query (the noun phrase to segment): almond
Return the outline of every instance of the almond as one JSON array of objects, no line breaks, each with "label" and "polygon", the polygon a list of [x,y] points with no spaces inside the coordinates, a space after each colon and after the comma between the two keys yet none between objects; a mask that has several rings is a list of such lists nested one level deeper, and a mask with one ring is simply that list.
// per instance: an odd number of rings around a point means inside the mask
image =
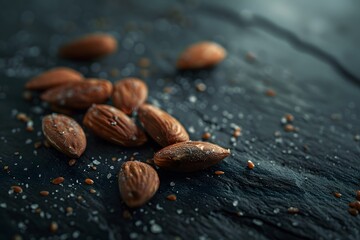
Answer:
[{"label": "almond", "polygon": [[222,61],[226,57],[227,53],[225,49],[217,43],[208,41],[202,41],[204,42],[199,42],[191,45],[185,49],[178,59],[177,64],[177,69],[194,69],[207,68],[216,65]]},{"label": "almond", "polygon": [[25,86],[26,89],[33,90],[45,90],[62,85],[69,83],[77,82],[82,81],[84,77],[83,76],[82,74],[70,68],[64,67],[57,67],[44,72],[28,81]]},{"label": "almond", "polygon": [[225,158],[230,155],[230,151],[212,143],[196,141],[189,141],[175,144],[164,148],[157,152],[154,156],[154,160],[155,164],[161,168],[174,171],[181,172],[191,172],[201,170],[209,167],[219,162]]},{"label": "almond", "polygon": [[89,80],[69,84],[50,89],[45,92],[41,95],[41,99],[49,103],[62,107],[76,109],[85,109],[89,107],[95,103],[102,103],[106,101],[111,96],[112,92],[112,83],[106,80],[92,79],[87,79]]},{"label": "almond", "polygon": [[138,107],[146,101],[148,94],[148,89],[146,85],[142,80],[135,78],[126,78],[116,82],[114,85],[114,90],[112,98],[113,100],[114,106],[118,108],[127,114],[130,114],[138,109]]},{"label": "almond", "polygon": [[97,33],[99,34],[91,34],[83,36],[72,41],[64,45],[59,49],[59,53],[60,57],[69,59],[78,60],[93,60],[110,54],[116,51],[117,47],[117,40],[112,36],[107,34],[103,34]]},{"label": "almond", "polygon": [[147,164],[141,162],[135,161],[128,161],[123,164],[119,173],[119,178],[118,180],[120,193],[124,202],[130,207],[140,207],[151,199],[157,191],[160,183],[158,175],[154,168]]},{"label": "almond", "polygon": [[73,119],[64,115],[58,114],[52,114],[44,117],[42,121],[42,128],[44,135],[46,139],[54,148],[70,157],[75,158],[79,158],[85,150],[86,146],[86,138],[83,130],[79,124]]},{"label": "almond", "polygon": [[144,104],[139,108],[138,112],[140,121],[145,129],[153,139],[163,147],[179,142],[189,141],[189,136],[185,129],[180,122],[170,115],[156,107],[149,104]]},{"label": "almond", "polygon": [[98,136],[108,141],[121,145],[129,147],[138,146],[144,144],[147,140],[145,133],[141,129],[137,127],[133,120],[121,111],[111,106],[107,105],[94,105],[88,109],[83,121],[83,124],[94,132]]}]

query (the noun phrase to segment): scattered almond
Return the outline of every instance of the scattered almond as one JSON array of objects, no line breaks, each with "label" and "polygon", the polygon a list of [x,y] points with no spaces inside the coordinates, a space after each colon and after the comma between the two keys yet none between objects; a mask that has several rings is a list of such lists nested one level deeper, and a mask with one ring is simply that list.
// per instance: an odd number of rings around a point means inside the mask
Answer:
[{"label": "scattered almond", "polygon": [[106,34],[102,34],[99,33],[95,34],[91,34],[83,36],[72,41],[62,46],[59,50],[59,56],[63,58],[71,59],[76,60],[93,60],[110,54],[115,52],[117,48],[117,40],[113,36]]},{"label": "scattered almond", "polygon": [[217,43],[208,41],[202,41],[204,42],[199,42],[191,45],[183,51],[177,61],[177,69],[197,69],[211,67],[216,65],[221,62],[225,58],[227,54],[225,49]]},{"label": "scattered almond", "polygon": [[60,107],[75,109],[85,109],[89,107],[93,104],[97,104],[105,102],[111,95],[113,87],[111,82],[106,80],[92,79],[87,79],[87,80],[75,83],[68,84],[53,88],[48,90],[41,95],[42,100]]},{"label": "scattered almond", "polygon": [[145,104],[140,107],[138,112],[140,121],[145,129],[152,138],[163,147],[179,142],[189,141],[189,136],[185,129],[180,122],[170,115],[162,110],[156,107],[149,104]]},{"label": "scattered almond", "polygon": [[209,167],[219,162],[225,158],[230,155],[230,151],[212,143],[196,141],[190,141],[186,142],[182,142],[171,145],[164,148],[157,152],[154,156],[154,160],[155,164],[161,168],[174,171],[181,172],[191,172],[201,170]]},{"label": "scattered almond", "polygon": [[83,120],[83,124],[88,128],[92,130],[96,135],[108,141],[121,145],[129,147],[138,146],[144,144],[147,140],[145,133],[141,129],[137,127],[133,120],[121,111],[111,106],[107,105],[94,105],[90,108],[89,108]]},{"label": "scattered almond", "polygon": [[128,161],[123,164],[120,171],[119,176],[119,188],[122,198],[126,204],[130,207],[139,207],[149,201],[158,190],[160,181],[157,173],[154,168],[147,164],[141,162],[135,161]]},{"label": "scattered almond", "polygon": [[44,135],[49,143],[55,148],[59,151],[65,154],[70,157],[79,158],[85,150],[86,146],[86,139],[85,134],[83,130],[79,124],[73,119],[64,115],[56,114],[52,114],[44,117],[42,121],[42,128]]},{"label": "scattered almond", "polygon": [[115,107],[121,110],[126,114],[130,114],[138,109],[140,105],[146,101],[148,94],[148,89],[146,85],[142,80],[135,78],[126,78],[115,82],[114,87],[114,91],[112,97],[113,103]]},{"label": "scattered almond", "polygon": [[77,82],[83,80],[83,75],[80,73],[70,68],[66,67],[57,67],[44,72],[28,81],[25,85],[26,89],[35,90],[45,90],[62,85],[69,83]]}]

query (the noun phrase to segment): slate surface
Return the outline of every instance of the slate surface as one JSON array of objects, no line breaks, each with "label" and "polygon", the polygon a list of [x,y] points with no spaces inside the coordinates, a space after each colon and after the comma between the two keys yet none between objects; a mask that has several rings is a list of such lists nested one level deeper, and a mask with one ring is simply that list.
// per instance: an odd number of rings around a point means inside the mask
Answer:
[{"label": "slate surface", "polygon": [[[359,55],[357,50],[360,32],[357,27],[359,1],[302,1],[297,3],[286,1],[231,1],[221,4],[209,1],[136,1],[42,1],[1,1],[0,79],[0,165],[9,167],[9,172],[0,170],[0,239],[9,239],[17,235],[27,239],[53,238],[108,239],[290,239],[360,239],[360,218],[349,216],[347,204],[355,199],[355,191],[360,189],[360,142],[353,139],[360,132]],[[29,78],[49,68],[61,65],[73,67],[89,77],[102,77],[113,81],[128,76],[141,76],[150,88],[149,102],[159,105],[179,119],[189,131],[192,140],[198,140],[205,131],[211,132],[213,137],[210,141],[232,150],[232,155],[220,164],[202,172],[185,175],[159,171],[161,183],[159,191],[149,204],[131,212],[132,220],[124,219],[122,215],[126,208],[119,196],[116,175],[122,163],[134,155],[137,160],[146,161],[160,147],[151,142],[140,148],[129,149],[109,144],[89,133],[87,150],[74,167],[68,167],[68,158],[52,149],[42,148],[35,150],[33,144],[42,139],[40,124],[42,116],[51,112],[48,106],[41,104],[38,99],[28,102],[22,99],[23,85]],[[104,31],[115,35],[121,45],[117,53],[94,63],[73,62],[56,58],[56,50],[61,43],[81,34],[94,31]],[[217,41],[229,51],[229,57],[215,69],[188,73],[175,72],[174,63],[179,52],[190,43],[205,39]],[[299,128],[299,133],[285,133],[280,120],[285,113],[292,113],[295,117],[294,125]],[[35,132],[26,132],[24,124],[15,118],[17,112],[24,112],[33,118]],[[148,77],[144,77],[137,63],[142,56],[151,59]],[[243,135],[235,141],[231,140],[234,125],[242,126]],[[94,178],[96,194],[89,193],[89,188],[83,182],[86,177]],[[63,186],[53,186],[49,180],[62,175],[65,179]],[[11,185],[21,185],[25,191],[21,194],[9,193]],[[248,51],[257,54],[257,61],[250,63],[244,59]],[[55,234],[48,231],[51,221],[58,222],[59,229]],[[196,83],[206,83],[206,92],[196,92]],[[250,159],[257,165],[253,171],[246,169],[246,162]],[[166,196],[174,192],[179,199],[175,202],[166,201]],[[294,216],[286,211],[290,207],[299,207],[300,213]],[[265,96],[266,89],[274,89],[277,94],[274,98]],[[50,196],[42,197],[38,194],[42,190],[50,190]],[[71,206],[74,210],[73,215],[66,215],[65,208]],[[214,176],[214,170],[223,170],[225,175]],[[333,191],[340,191],[342,198],[334,198]],[[171,87],[172,93],[163,92],[165,87]],[[273,136],[276,130],[282,132],[280,137]],[[81,122],[82,113],[74,117]],[[97,171],[91,169],[89,165],[96,165]],[[85,201],[76,200],[81,195]],[[35,213],[38,207],[43,213]]]}]

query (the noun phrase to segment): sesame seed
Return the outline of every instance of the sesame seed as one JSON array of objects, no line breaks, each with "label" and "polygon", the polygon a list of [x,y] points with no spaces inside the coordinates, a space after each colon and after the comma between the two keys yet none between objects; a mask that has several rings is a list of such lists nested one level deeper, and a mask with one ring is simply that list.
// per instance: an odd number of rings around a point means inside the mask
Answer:
[{"label": "sesame seed", "polygon": [[300,210],[298,208],[294,207],[289,207],[288,209],[288,213],[292,214],[296,214],[300,212]]},{"label": "sesame seed", "polygon": [[148,58],[143,57],[143,58],[140,59],[138,63],[139,67],[146,68],[150,66],[151,62]]},{"label": "sesame seed", "polygon": [[62,177],[58,177],[54,179],[51,181],[51,182],[56,185],[63,183],[65,179]]},{"label": "sesame seed", "polygon": [[50,227],[50,231],[54,233],[58,230],[58,224],[55,222],[51,222]]},{"label": "sesame seed", "polygon": [[71,207],[67,207],[66,209],[66,213],[69,214],[69,215],[73,213],[73,208]]},{"label": "sesame seed", "polygon": [[88,190],[91,192],[89,193],[95,194],[97,192],[95,191],[97,190],[93,189]]},{"label": "sesame seed", "polygon": [[284,127],[284,130],[287,132],[291,132],[295,131],[295,127],[294,126],[290,124],[286,124]]},{"label": "sesame seed", "polygon": [[40,191],[40,195],[43,196],[48,196],[49,194],[49,192],[47,191]]},{"label": "sesame seed", "polygon": [[357,209],[353,208],[349,208],[348,211],[352,216],[356,216],[360,213],[359,212]]},{"label": "sesame seed", "polygon": [[11,186],[11,189],[16,193],[22,193],[23,191],[23,189],[19,186]]},{"label": "sesame seed", "polygon": [[252,161],[248,160],[247,162],[247,166],[250,170],[254,169],[255,165]]},{"label": "sesame seed", "polygon": [[74,166],[76,163],[76,159],[71,159],[70,161],[69,159],[68,165],[70,166]]},{"label": "sesame seed", "polygon": [[166,197],[169,201],[176,201],[177,200],[177,196],[175,194],[171,194]]},{"label": "sesame seed", "polygon": [[276,92],[274,90],[270,89],[269,89],[267,90],[266,90],[265,94],[270,97],[272,97],[276,96]]},{"label": "sesame seed", "polygon": [[86,184],[90,185],[94,184],[94,181],[92,179],[88,178],[86,178],[85,181]]},{"label": "sesame seed", "polygon": [[202,137],[203,140],[207,140],[211,138],[211,134],[209,132],[205,132],[202,136]]},{"label": "sesame seed", "polygon": [[198,83],[196,86],[196,90],[199,92],[204,92],[206,90],[207,86],[203,83]]},{"label": "sesame seed", "polygon": [[218,170],[214,172],[216,176],[217,175],[222,175],[226,172]]},{"label": "sesame seed", "polygon": [[336,198],[340,198],[342,195],[342,194],[338,192],[334,192],[333,194]]},{"label": "sesame seed", "polygon": [[288,122],[293,122],[295,118],[294,117],[292,114],[287,113],[287,115],[286,113],[284,117],[287,121]]}]

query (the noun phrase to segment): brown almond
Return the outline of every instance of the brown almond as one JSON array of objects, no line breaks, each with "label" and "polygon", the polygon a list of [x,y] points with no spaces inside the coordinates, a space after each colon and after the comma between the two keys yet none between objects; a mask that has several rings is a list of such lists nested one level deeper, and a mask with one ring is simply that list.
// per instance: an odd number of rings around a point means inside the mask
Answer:
[{"label": "brown almond", "polygon": [[219,162],[225,158],[230,155],[230,150],[226,149],[214,144],[206,142],[194,141],[188,141],[174,144],[164,148],[157,152],[154,156],[154,160],[155,164],[161,168],[168,170],[180,172],[191,172],[201,170],[209,167]]},{"label": "brown almond", "polygon": [[82,74],[70,68],[64,67],[57,67],[44,72],[37,76],[31,79],[26,83],[25,88],[31,90],[46,90],[55,87],[70,83],[82,81],[84,78]]},{"label": "brown almond", "polygon": [[49,103],[57,106],[63,108],[80,109],[84,109],[89,108],[92,104],[96,104],[103,103],[111,96],[112,92],[112,83],[107,80],[92,79],[88,79],[85,81],[65,85],[50,89],[45,92],[41,95],[41,99]]},{"label": "brown almond", "polygon": [[62,46],[59,50],[59,56],[63,58],[71,59],[76,60],[93,60],[110,54],[115,52],[117,48],[117,40],[112,36],[107,34],[103,34],[97,33],[99,34],[91,34],[83,36],[72,41]]},{"label": "brown almond", "polygon": [[189,140],[189,136],[187,132],[180,122],[173,117],[167,113],[156,107],[149,104],[143,104],[138,111],[140,121],[145,129],[152,138],[163,147],[179,142],[184,142]]},{"label": "brown almond", "polygon": [[108,141],[121,145],[129,147],[138,146],[144,144],[147,140],[145,133],[141,129],[137,127],[133,120],[121,111],[111,106],[107,105],[94,105],[90,108],[89,108],[83,120],[83,124],[88,128],[92,130],[96,135]]},{"label": "brown almond", "polygon": [[86,139],[85,134],[83,130],[79,124],[73,119],[64,115],[58,114],[52,114],[44,117],[42,121],[42,128],[44,135],[46,139],[54,148],[70,157],[75,158],[79,158],[85,150],[86,146]]},{"label": "brown almond", "polygon": [[148,94],[148,89],[146,85],[142,80],[135,78],[126,78],[116,82],[114,85],[114,90],[112,98],[113,100],[114,106],[118,108],[127,114],[131,114],[132,112],[137,110],[141,104],[142,104],[146,101]]},{"label": "brown almond", "polygon": [[177,69],[198,69],[211,67],[216,65],[222,61],[226,57],[227,53],[225,49],[217,43],[208,41],[202,41],[204,42],[199,42],[191,45],[183,51],[177,61]]},{"label": "brown almond", "polygon": [[119,173],[119,177],[118,181],[119,185],[119,189],[123,200],[127,206],[132,207],[140,207],[151,199],[157,191],[160,183],[158,175],[154,168],[147,164],[141,162],[135,161],[128,161],[123,164]]}]

